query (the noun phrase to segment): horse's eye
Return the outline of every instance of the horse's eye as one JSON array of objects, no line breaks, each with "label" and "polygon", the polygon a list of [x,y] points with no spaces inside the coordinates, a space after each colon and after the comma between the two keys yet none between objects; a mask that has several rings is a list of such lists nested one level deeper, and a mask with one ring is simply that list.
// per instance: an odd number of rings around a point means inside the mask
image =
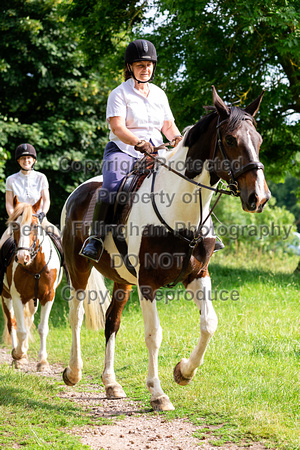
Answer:
[{"label": "horse's eye", "polygon": [[236,139],[232,136],[226,136],[225,138],[226,144],[230,146],[234,146],[236,143]]}]

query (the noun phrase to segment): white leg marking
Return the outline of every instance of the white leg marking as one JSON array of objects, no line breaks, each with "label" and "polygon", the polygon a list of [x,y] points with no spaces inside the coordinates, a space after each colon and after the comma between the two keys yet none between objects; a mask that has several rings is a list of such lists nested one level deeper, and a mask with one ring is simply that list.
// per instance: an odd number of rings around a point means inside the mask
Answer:
[{"label": "white leg marking", "polygon": [[83,365],[81,356],[80,337],[80,333],[83,320],[84,316],[84,311],[83,302],[73,298],[71,301],[71,305],[69,315],[69,319],[72,331],[72,342],[70,359],[69,364],[69,370],[67,370],[67,376],[72,383],[76,384],[81,378],[81,372]]},{"label": "white leg marking", "polygon": [[49,330],[49,324],[48,326],[49,317],[52,307],[53,303],[54,302],[50,301],[43,306],[41,306],[41,316],[40,323],[38,327],[40,338],[39,364],[40,363],[45,361],[46,364],[47,360],[46,341]]},{"label": "white leg marking", "polygon": [[115,333],[112,333],[107,343],[105,351],[104,369],[102,375],[102,380],[105,386],[116,382],[114,370],[114,366],[115,344]]},{"label": "white leg marking", "polygon": [[139,291],[140,302],[143,315],[145,331],[145,340],[149,355],[148,372],[146,385],[151,395],[150,403],[154,410],[160,411],[165,410],[173,410],[174,408],[167,395],[163,392],[158,375],[158,354],[162,339],[162,332],[156,307],[156,301],[151,302],[151,301],[145,299]]},{"label": "white leg marking", "polygon": [[[209,276],[192,281],[192,282],[187,288],[195,293],[194,298],[195,302],[201,313],[200,332],[201,330],[200,338],[195,348],[188,359],[184,359],[181,361],[180,368],[182,376],[187,379],[191,379],[194,375],[197,369],[203,362],[205,351],[210,340],[216,330],[218,321],[211,299],[211,280]],[[204,298],[201,300],[197,300],[197,295],[195,294],[201,290],[201,294],[198,298]]]}]

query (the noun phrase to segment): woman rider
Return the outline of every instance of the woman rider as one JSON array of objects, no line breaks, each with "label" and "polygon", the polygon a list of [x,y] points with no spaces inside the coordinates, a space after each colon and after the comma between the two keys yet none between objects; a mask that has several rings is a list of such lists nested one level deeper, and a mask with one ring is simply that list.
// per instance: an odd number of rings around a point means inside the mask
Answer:
[{"label": "woman rider", "polygon": [[[103,252],[103,242],[106,234],[105,227],[110,224],[111,218],[109,212],[111,210],[110,206],[114,203],[117,191],[124,176],[129,172],[136,161],[142,157],[145,152],[153,153],[155,147],[163,143],[162,132],[174,147],[179,143],[182,137],[175,123],[166,95],[162,89],[151,83],[154,77],[157,61],[156,49],[151,42],[141,39],[130,43],[125,52],[125,81],[110,93],[108,99],[106,116],[110,130],[110,140],[105,149],[103,159],[103,183],[93,217],[92,234],[85,242],[80,254],[98,262]],[[99,234],[99,225],[101,225],[101,231]]]}]

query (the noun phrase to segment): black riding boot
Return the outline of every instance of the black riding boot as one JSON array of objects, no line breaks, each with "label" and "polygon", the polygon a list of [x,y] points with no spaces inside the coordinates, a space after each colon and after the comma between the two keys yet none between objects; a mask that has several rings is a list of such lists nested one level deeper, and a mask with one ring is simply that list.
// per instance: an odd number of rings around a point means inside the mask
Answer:
[{"label": "black riding boot", "polygon": [[98,201],[95,206],[95,209],[93,217],[92,230],[92,235],[88,237],[84,243],[82,248],[79,254],[97,262],[99,261],[102,255],[104,247],[104,240],[107,233],[107,227],[111,224],[112,216],[112,212],[113,208],[111,204],[105,203]]}]

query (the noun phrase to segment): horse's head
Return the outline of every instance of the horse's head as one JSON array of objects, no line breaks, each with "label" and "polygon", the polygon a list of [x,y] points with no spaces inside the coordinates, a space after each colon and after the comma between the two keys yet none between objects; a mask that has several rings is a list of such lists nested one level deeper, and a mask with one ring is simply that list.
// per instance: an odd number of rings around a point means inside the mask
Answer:
[{"label": "horse's head", "polygon": [[36,254],[36,249],[38,246],[38,222],[37,213],[41,204],[41,199],[33,206],[28,204],[19,202],[16,196],[14,198],[14,210],[9,218],[8,223],[11,226],[16,243],[16,247],[15,261],[24,266],[29,265]]},{"label": "horse's head", "polygon": [[210,173],[210,181],[212,186],[222,179],[228,182],[231,192],[240,196],[243,209],[249,212],[261,212],[271,195],[265,180],[263,171],[264,167],[259,160],[259,151],[262,140],[261,136],[256,130],[254,117],[258,110],[262,99],[263,93],[245,109],[226,106],[213,85],[213,99],[214,107],[208,107],[214,111],[204,117],[186,133],[183,145],[188,146],[186,175],[191,179],[201,174],[204,166]]},{"label": "horse's head", "polygon": [[213,85],[213,100],[216,111],[218,115],[217,126],[217,138],[214,151],[213,172],[220,178],[226,180],[241,198],[242,206],[245,211],[252,212],[261,212],[269,199],[271,195],[264,176],[264,167],[259,160],[259,152],[262,141],[262,136],[256,131],[254,117],[259,109],[264,92],[254,101],[250,105],[244,109],[236,107],[227,107],[219,95]]}]

